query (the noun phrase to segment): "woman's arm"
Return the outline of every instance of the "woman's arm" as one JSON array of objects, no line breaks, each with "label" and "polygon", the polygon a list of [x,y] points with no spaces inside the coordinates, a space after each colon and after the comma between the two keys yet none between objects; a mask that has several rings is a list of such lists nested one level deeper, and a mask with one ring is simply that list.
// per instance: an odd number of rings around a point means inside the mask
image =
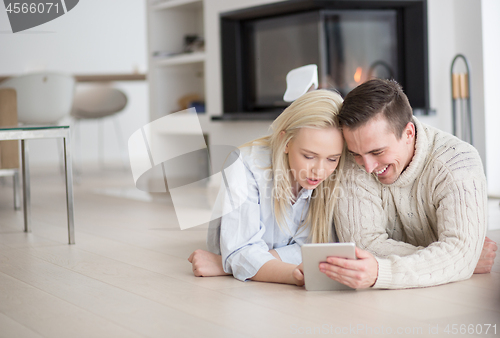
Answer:
[{"label": "woman's arm", "polygon": [[291,264],[283,262],[278,259],[274,259],[265,263],[251,279],[252,281],[270,282],[287,284],[291,284],[300,286],[304,285],[304,281],[302,269],[302,264],[298,266]]},{"label": "woman's arm", "polygon": [[[256,281],[282,283],[298,285],[300,286],[304,284],[303,279],[302,265],[297,266],[292,264],[282,262],[278,254],[275,250],[271,250],[268,252],[276,258],[264,264],[259,270],[255,276],[250,279]],[[195,250],[188,259],[192,266],[193,272],[195,276],[202,277],[216,276],[231,275],[224,272],[222,265],[222,256],[203,250]]]}]

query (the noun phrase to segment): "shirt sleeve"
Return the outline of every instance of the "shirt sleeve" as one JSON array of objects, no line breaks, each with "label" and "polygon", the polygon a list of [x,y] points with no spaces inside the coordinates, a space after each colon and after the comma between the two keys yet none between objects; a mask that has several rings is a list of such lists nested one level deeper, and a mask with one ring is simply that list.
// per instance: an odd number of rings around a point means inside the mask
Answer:
[{"label": "shirt sleeve", "polygon": [[289,245],[273,249],[278,253],[278,254],[283,262],[298,265],[302,262],[301,247],[298,243],[294,243]]},{"label": "shirt sleeve", "polygon": [[[258,185],[252,173],[240,157],[224,170],[224,182],[227,192],[223,204],[223,213],[221,221],[220,245],[224,272],[232,273],[235,278],[244,281],[253,277],[266,262],[275,258],[269,253],[270,249],[263,238],[266,229],[264,224],[260,221],[260,204]],[[236,156],[234,152],[231,156]]]}]

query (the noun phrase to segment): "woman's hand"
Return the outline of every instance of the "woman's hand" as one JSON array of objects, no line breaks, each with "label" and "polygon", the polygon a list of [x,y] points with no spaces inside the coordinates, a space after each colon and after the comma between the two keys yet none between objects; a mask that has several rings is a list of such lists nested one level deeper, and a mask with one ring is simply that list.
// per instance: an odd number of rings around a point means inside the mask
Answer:
[{"label": "woman's hand", "polygon": [[192,263],[192,269],[195,276],[202,277],[218,276],[231,275],[223,271],[222,257],[213,253],[204,250],[198,249],[192,253],[188,259],[189,262]]},{"label": "woman's hand", "polygon": [[299,265],[293,270],[292,275],[293,279],[295,280],[295,284],[298,286],[303,286],[304,284],[304,280],[303,263],[302,263]]}]

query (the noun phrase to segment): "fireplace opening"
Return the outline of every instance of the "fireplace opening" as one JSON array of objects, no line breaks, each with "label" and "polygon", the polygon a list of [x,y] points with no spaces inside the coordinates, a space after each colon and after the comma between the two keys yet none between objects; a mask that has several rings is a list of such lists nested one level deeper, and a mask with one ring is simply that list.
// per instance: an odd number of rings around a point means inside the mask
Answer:
[{"label": "fireplace opening", "polygon": [[427,55],[426,1],[422,0],[385,1],[365,0],[361,1],[325,0],[291,0],[278,3],[250,8],[221,15],[221,29],[224,113],[220,119],[273,119],[290,103],[282,101],[286,87],[285,76],[291,69],[310,64],[318,64],[319,87],[323,88],[336,89],[344,96],[359,84],[373,77],[397,80],[403,87],[414,109],[415,114],[429,114]]}]

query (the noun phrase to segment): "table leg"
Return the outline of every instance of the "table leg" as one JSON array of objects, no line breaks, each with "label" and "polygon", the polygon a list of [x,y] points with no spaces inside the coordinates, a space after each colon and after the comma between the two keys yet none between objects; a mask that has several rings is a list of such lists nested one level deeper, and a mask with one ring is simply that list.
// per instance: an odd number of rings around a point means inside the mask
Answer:
[{"label": "table leg", "polygon": [[27,140],[21,140],[22,165],[23,194],[23,204],[24,220],[25,232],[31,232],[31,220],[30,199],[30,179],[29,168],[28,153],[28,149]]},{"label": "table leg", "polygon": [[70,151],[70,135],[68,131],[68,135],[64,139],[64,152],[65,168],[66,188],[67,208],[68,230],[69,244],[75,244],[74,227],[74,214],[73,191],[72,163]]},{"label": "table leg", "polygon": [[21,209],[20,200],[20,175],[19,170],[16,170],[16,171],[13,177],[14,193],[14,208],[15,210],[19,210]]}]

